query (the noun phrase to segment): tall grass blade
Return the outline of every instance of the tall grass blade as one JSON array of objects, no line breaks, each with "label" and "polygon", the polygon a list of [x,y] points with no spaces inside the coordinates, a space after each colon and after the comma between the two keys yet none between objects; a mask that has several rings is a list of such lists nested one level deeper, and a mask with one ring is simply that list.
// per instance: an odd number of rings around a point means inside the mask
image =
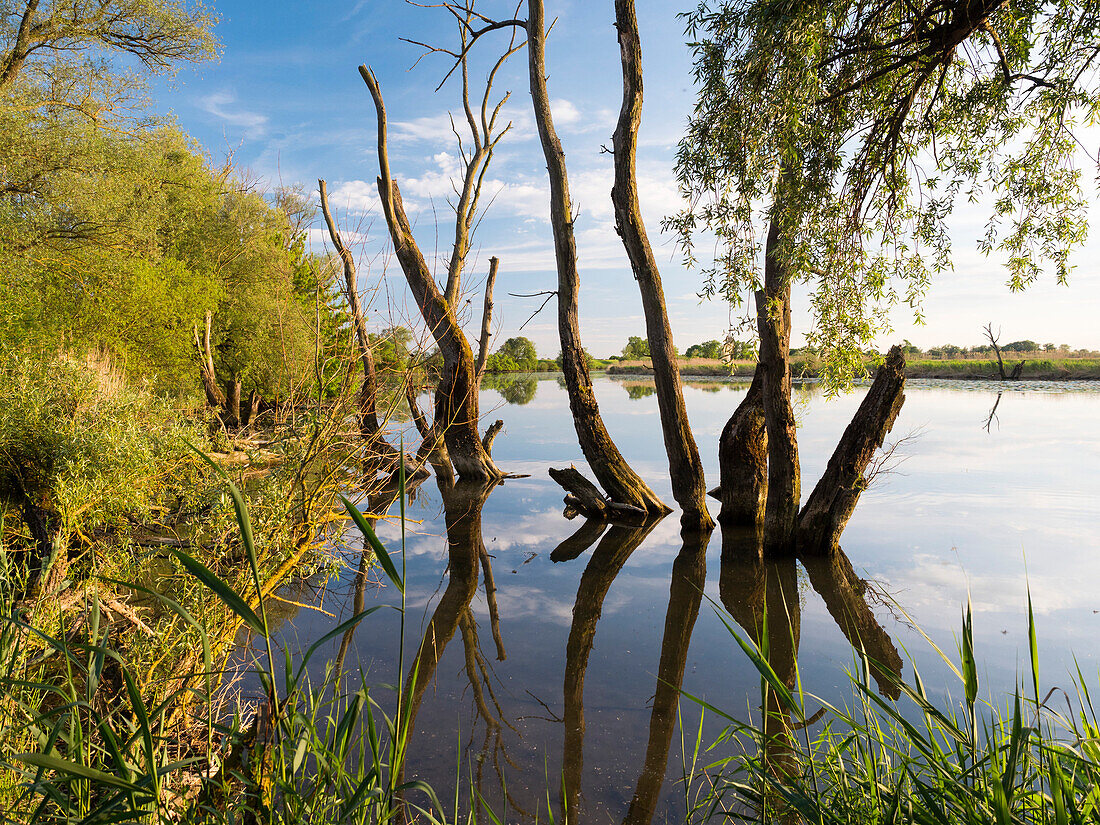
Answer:
[{"label": "tall grass blade", "polygon": [[200,562],[179,549],[171,548],[172,554],[176,557],[189,573],[199,579],[206,587],[212,591],[255,632],[262,636],[266,635],[266,628],[264,623],[243,598],[239,595],[226,583]]},{"label": "tall grass blade", "polygon": [[400,592],[404,594],[404,586],[401,577],[387,552],[375,533],[371,525],[355,505],[344,496],[339,496],[349,514],[372,549],[384,571]]}]

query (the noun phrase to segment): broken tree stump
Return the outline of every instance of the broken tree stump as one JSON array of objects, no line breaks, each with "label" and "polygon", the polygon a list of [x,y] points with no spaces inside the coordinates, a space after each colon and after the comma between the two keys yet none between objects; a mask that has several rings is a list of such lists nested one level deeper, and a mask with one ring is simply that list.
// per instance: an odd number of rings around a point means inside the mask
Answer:
[{"label": "broken tree stump", "polygon": [[575,467],[571,466],[563,469],[549,468],[548,472],[552,479],[566,490],[567,495],[564,500],[565,504],[592,519],[613,520],[622,520],[634,522],[643,522],[649,518],[647,511],[642,508],[607,500],[596,486],[585,478]]},{"label": "broken tree stump", "polygon": [[865,473],[875,453],[882,445],[886,435],[891,429],[904,401],[904,356],[899,346],[894,346],[877,372],[870,388],[840,440],[823,474],[800,513],[798,524],[800,553],[823,554],[839,548],[839,538],[868,482]]},{"label": "broken tree stump", "polygon": [[767,494],[768,466],[768,445],[763,402],[763,385],[762,372],[757,370],[747,393],[723,429],[719,443],[720,485],[708,493],[722,504],[718,520],[724,526],[751,526],[763,524]]}]

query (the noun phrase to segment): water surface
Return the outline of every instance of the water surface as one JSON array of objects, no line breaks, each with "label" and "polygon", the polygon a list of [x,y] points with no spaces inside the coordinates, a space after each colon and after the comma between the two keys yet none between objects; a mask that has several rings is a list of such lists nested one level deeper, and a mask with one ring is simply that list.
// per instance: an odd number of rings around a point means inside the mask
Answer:
[{"label": "water surface", "polygon": [[[555,376],[530,376],[482,390],[482,414],[507,422],[493,449],[499,467],[531,476],[488,488],[429,480],[412,495],[406,528],[408,662],[420,649],[421,669],[408,775],[427,779],[446,800],[460,774],[512,821],[546,815],[548,789],[556,817],[563,794],[587,822],[677,822],[685,807],[682,749],[690,751],[700,716],[698,706],[679,698],[676,685],[739,718],[759,714],[759,678],[717,616],[721,608],[745,636],[756,632],[766,611],[771,629],[784,625],[786,647],[773,641],[773,662],[792,673],[796,657],[804,689],[829,701],[844,702],[856,638],[881,665],[878,682],[887,695],[889,669],[911,678],[914,662],[931,691],[962,696],[954,677],[912,623],[957,659],[955,638],[967,594],[973,602],[982,694],[998,698],[1026,668],[1026,589],[1029,583],[1038,619],[1044,688],[1068,684],[1075,654],[1086,676],[1095,676],[1100,622],[1100,514],[1096,506],[1100,444],[1093,432],[1100,410],[1100,386],[1087,382],[1017,382],[913,381],[889,442],[901,441],[890,467],[863,497],[842,539],[844,555],[830,563],[758,562],[744,532],[683,542],[676,513],[644,529],[598,527],[562,516],[562,492],[546,475],[547,466],[583,465],[564,390]],[[666,501],[673,502],[651,381],[597,378],[596,393],[606,422],[624,455]],[[300,610],[281,631],[304,646],[361,606],[394,602],[396,591],[358,575],[354,555],[346,571],[327,580],[299,584],[285,595],[327,611]],[[829,400],[812,384],[796,390],[804,498],[810,493],[863,392]],[[343,642],[342,660],[351,685],[393,683],[398,629],[395,613],[380,610]],[[711,484],[717,484],[717,437],[748,385],[708,380],[687,382],[685,399]],[[377,524],[387,546],[400,548],[401,525],[392,518]],[[704,720],[704,743],[716,737],[722,722],[710,713]],[[377,701],[392,702],[392,694],[375,691]]]}]

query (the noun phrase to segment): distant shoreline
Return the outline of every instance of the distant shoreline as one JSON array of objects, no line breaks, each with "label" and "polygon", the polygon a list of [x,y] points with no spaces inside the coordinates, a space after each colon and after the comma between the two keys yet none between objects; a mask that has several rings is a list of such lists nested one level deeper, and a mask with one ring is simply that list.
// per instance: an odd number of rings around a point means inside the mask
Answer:
[{"label": "distant shoreline", "polygon": [[[1001,381],[996,360],[956,359],[915,359],[906,363],[906,376],[913,378],[932,378]],[[1019,380],[1100,380],[1100,359],[1091,358],[1027,359]],[[688,377],[704,377],[752,378],[756,363],[747,361],[730,364],[720,362],[694,363],[681,360],[680,375]],[[607,374],[615,376],[652,376],[652,365],[641,363],[608,365]],[[819,372],[813,363],[795,359],[792,363],[794,378],[818,378]],[[1006,370],[1010,370],[1019,359],[1006,360]]]}]

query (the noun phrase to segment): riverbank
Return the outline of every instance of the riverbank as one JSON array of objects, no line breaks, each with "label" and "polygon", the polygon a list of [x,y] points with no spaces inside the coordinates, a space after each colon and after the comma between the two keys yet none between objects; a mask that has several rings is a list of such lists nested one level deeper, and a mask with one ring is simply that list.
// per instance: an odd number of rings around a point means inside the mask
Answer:
[{"label": "riverbank", "polygon": [[[916,359],[906,362],[906,376],[912,378],[933,378],[979,380],[984,379],[999,380],[997,360],[959,359]],[[1100,358],[1065,358],[1059,359],[1037,358],[1026,359],[1019,378],[1023,380],[1067,380],[1100,379]],[[680,359],[680,370],[682,376],[750,378],[755,370],[755,361],[741,361],[729,363],[711,359]],[[607,372],[610,376],[653,375],[652,365],[647,362],[622,362],[608,367]],[[808,378],[820,378],[817,362],[795,357],[792,361],[792,371],[795,377]],[[1016,361],[1005,364],[1009,370]]]}]

